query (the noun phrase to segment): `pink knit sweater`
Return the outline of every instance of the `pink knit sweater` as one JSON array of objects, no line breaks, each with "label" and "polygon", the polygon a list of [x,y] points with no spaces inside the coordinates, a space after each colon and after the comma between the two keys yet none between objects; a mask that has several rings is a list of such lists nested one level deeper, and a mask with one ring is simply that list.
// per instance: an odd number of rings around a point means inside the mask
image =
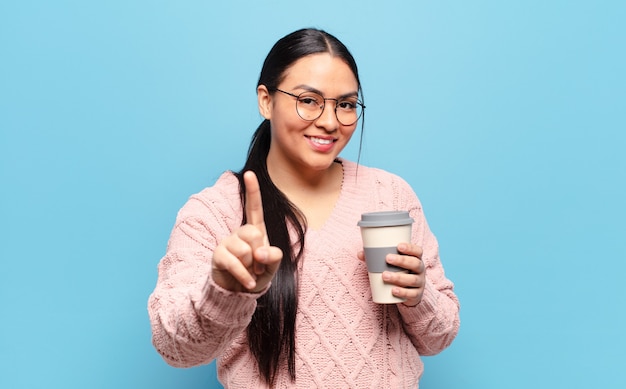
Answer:
[{"label": "pink knit sweater", "polygon": [[[459,326],[459,305],[451,282],[446,278],[439,259],[437,242],[427,225],[419,200],[405,181],[389,173],[343,160],[344,176],[341,193],[333,212],[322,228],[306,232],[305,252],[298,269],[299,297],[296,327],[296,382],[291,382],[285,367],[278,372],[276,388],[416,388],[423,370],[420,355],[433,355],[447,347],[456,336]],[[218,377],[226,388],[263,388],[254,357],[247,347],[245,330],[255,309],[258,294],[234,293],[220,288],[211,279],[211,256],[216,245],[241,223],[242,211],[237,178],[227,171],[210,187],[191,197],[179,213],[164,257],[159,264],[157,285],[148,302],[154,345],[168,363],[177,367],[189,367],[209,363],[217,357]],[[381,210],[408,210],[415,221],[412,241],[422,246],[427,280],[422,302],[414,307],[372,303],[366,266],[355,255],[363,247],[357,223],[362,213]]]}]

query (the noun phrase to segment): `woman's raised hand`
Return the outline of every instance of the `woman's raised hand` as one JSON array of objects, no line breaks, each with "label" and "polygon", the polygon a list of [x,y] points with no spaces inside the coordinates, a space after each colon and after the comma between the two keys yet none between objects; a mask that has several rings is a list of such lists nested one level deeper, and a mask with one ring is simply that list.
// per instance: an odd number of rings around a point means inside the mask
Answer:
[{"label": "woman's raised hand", "polygon": [[245,211],[247,223],[235,230],[232,234],[221,241],[214,251],[212,265],[212,276],[215,283],[226,289],[237,292],[247,291],[256,292],[263,290],[272,279],[280,264],[283,254],[280,248],[269,245],[264,219],[261,194],[257,177],[252,171],[246,171],[244,175],[246,194]]}]

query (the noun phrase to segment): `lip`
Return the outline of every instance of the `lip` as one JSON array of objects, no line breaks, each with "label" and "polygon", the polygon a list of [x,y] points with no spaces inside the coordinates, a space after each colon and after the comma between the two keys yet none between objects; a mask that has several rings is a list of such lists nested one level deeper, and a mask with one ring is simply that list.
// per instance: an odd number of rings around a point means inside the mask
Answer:
[{"label": "lip", "polygon": [[[337,139],[331,136],[320,136],[304,135],[313,150],[320,152],[326,153],[332,150],[334,146],[337,141]],[[321,143],[315,140],[321,140],[329,143]]]}]

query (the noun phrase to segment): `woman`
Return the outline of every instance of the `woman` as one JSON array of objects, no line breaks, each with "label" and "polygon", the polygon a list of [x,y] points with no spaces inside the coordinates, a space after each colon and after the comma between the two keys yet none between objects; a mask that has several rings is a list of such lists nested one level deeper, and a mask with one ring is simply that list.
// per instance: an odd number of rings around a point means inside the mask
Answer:
[{"label": "woman", "polygon": [[[405,181],[395,175],[337,158],[351,138],[364,108],[356,63],[346,47],[332,35],[316,29],[303,29],[287,35],[275,44],[264,62],[257,88],[259,111],[265,119],[254,134],[245,166],[239,173],[225,172],[214,185],[191,197],[179,213],[164,258],[160,261],[157,285],[148,303],[155,347],[169,364],[182,368],[206,364],[217,358],[219,380],[227,388],[296,387],[355,387],[390,388],[417,387],[423,368],[420,356],[438,353],[451,343],[459,329],[459,306],[450,281],[446,279],[438,255],[438,245],[427,225],[419,200]],[[398,245],[399,255],[387,255],[388,263],[407,269],[409,273],[384,273],[385,281],[394,285],[393,294],[406,300],[401,304],[383,305],[372,303],[358,223],[361,213],[381,210],[408,210],[415,221],[411,241]]]}]

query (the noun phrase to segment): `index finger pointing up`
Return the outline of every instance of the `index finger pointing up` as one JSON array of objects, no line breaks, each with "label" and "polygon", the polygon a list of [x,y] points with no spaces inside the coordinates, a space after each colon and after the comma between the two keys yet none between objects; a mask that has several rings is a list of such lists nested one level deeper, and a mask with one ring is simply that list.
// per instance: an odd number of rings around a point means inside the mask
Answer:
[{"label": "index finger pointing up", "polygon": [[244,179],[246,190],[245,211],[247,222],[260,228],[265,232],[264,218],[261,194],[258,180],[255,173],[251,171],[246,171],[244,174]]}]

